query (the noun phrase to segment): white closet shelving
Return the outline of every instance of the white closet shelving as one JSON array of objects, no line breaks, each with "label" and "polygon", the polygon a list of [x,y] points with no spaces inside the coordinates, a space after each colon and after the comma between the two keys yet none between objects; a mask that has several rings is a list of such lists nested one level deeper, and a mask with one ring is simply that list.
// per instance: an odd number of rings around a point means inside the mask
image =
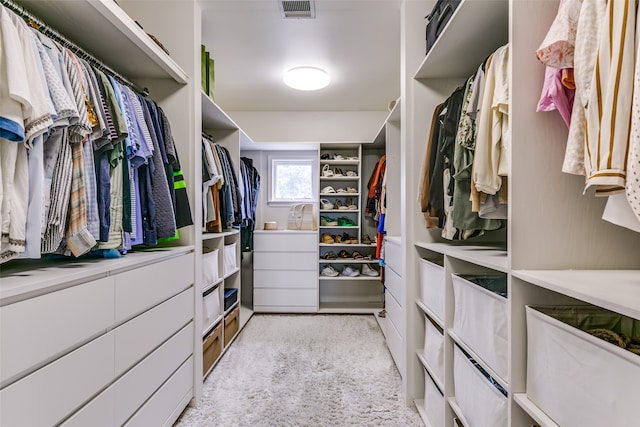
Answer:
[{"label": "white closet shelving", "polygon": [[[537,423],[543,426],[597,425],[597,420],[577,421],[580,414],[592,408],[569,393],[557,398],[559,410],[534,394],[543,390],[551,392],[558,384],[539,383],[534,372],[527,373],[527,367],[541,362],[542,350],[528,344],[534,324],[527,317],[527,306],[589,305],[640,320],[640,260],[637,256],[640,235],[601,220],[604,200],[582,192],[585,179],[561,173],[567,130],[558,113],[535,113],[544,78],[544,68],[533,54],[546,34],[559,6],[557,1],[544,2],[524,0],[500,1],[463,0],[428,55],[424,55],[424,19],[435,2],[425,1],[403,3],[404,63],[402,106],[400,186],[402,190],[401,216],[409,220],[395,229],[401,237],[406,260],[403,281],[406,285],[407,325],[405,390],[428,426],[452,425],[456,418],[465,426],[480,425],[527,427]],[[495,49],[508,42],[510,47],[510,137],[509,216],[507,229],[479,239],[453,243],[442,239],[438,230],[426,230],[416,199],[432,112],[458,86],[462,84]],[[455,314],[469,303],[461,292],[461,280],[480,275],[506,279],[506,292],[500,296],[472,284],[466,288],[488,297],[502,307],[488,326],[476,321],[479,334],[498,335],[505,331],[504,359],[500,364],[491,360],[493,356],[460,329],[462,317]],[[585,384],[596,393],[616,394],[592,380],[594,372],[607,366],[575,369],[575,383]],[[507,393],[506,397],[475,368],[460,349],[465,350]],[[476,390],[475,396],[498,396],[493,400],[474,406],[467,396],[469,390]],[[629,408],[638,398],[637,394],[617,394],[621,407]],[[586,352],[599,352],[612,344],[590,340]],[[489,313],[491,302],[477,299],[475,308]],[[481,407],[494,409],[499,418],[487,418]],[[598,406],[599,414],[614,417],[614,410]],[[442,393],[439,397],[431,391],[429,375]],[[633,425],[636,419],[616,419],[616,425]],[[441,309],[434,305],[434,298],[442,303]],[[637,370],[630,369],[628,375],[637,375]],[[397,226],[391,219],[388,230]]]},{"label": "white closet shelving", "polygon": [[[365,225],[367,221],[364,214],[367,195],[366,183],[374,165],[366,165],[363,156],[367,156],[367,161],[371,161],[363,144],[321,144],[319,152],[320,173],[319,236],[319,312],[330,313],[372,313],[382,307],[382,291],[379,276],[368,276],[363,274],[353,277],[342,274],[347,268],[360,273],[364,265],[378,272],[374,243],[363,243],[366,234],[372,241],[375,237],[373,227]],[[340,275],[332,277],[322,274],[323,269],[331,265]],[[323,206],[323,201],[334,205],[330,210]],[[355,259],[359,255],[367,259]]]}]

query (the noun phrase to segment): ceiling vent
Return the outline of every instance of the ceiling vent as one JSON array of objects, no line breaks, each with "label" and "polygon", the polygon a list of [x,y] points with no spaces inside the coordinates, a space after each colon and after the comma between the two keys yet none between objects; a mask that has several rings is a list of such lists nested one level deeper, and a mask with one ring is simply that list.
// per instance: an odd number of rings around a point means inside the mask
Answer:
[{"label": "ceiling vent", "polygon": [[311,19],[315,18],[315,0],[279,0],[279,5],[281,13],[283,19]]}]

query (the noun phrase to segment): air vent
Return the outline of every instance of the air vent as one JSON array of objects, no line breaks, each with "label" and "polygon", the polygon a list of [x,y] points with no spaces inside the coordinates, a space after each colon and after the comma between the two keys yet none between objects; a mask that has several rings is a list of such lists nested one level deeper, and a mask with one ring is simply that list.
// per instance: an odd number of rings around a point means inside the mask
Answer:
[{"label": "air vent", "polygon": [[311,19],[315,18],[315,5],[314,0],[304,1],[306,0],[279,0],[280,9],[283,19]]}]

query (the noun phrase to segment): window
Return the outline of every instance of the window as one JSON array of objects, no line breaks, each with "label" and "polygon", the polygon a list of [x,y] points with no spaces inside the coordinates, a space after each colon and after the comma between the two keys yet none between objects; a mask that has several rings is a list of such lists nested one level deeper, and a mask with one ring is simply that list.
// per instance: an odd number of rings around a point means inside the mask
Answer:
[{"label": "window", "polygon": [[317,187],[317,157],[310,155],[296,155],[298,156],[278,154],[269,157],[270,174],[269,187],[269,203],[280,203],[311,202],[316,201],[318,192]]}]

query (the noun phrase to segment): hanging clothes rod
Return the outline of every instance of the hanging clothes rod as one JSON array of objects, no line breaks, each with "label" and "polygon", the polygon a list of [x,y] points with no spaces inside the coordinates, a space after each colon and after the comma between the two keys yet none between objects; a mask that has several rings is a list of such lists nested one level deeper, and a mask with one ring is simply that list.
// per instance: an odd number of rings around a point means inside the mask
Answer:
[{"label": "hanging clothes rod", "polygon": [[1,4],[25,20],[29,26],[42,33],[70,50],[75,54],[88,62],[94,67],[113,77],[121,83],[129,87],[142,95],[146,96],[150,93],[147,88],[141,88],[137,85],[115,71],[74,43],[57,31],[46,24],[40,19],[27,10],[21,5],[12,0],[0,0]]}]

